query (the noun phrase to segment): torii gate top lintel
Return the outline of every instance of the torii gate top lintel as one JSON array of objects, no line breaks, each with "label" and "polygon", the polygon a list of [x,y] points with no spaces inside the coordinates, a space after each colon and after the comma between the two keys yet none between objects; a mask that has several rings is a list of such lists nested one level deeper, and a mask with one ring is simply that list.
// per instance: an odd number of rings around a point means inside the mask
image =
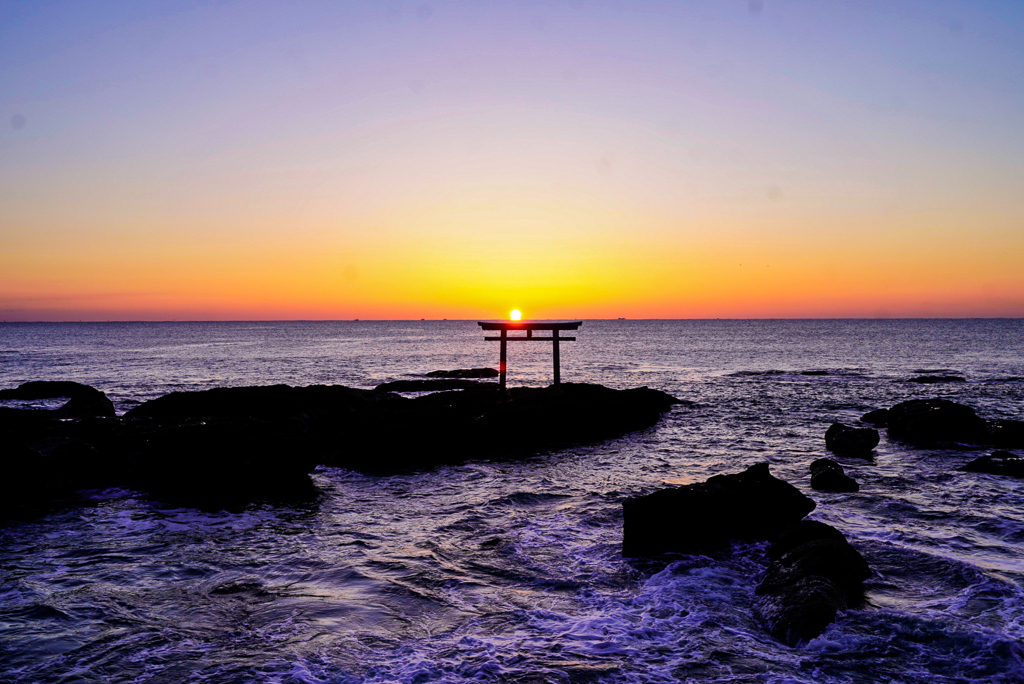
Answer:
[{"label": "torii gate top lintel", "polygon": [[[504,388],[506,384],[506,365],[507,353],[506,344],[510,341],[552,341],[553,363],[553,373],[554,385],[560,385],[560,365],[559,342],[564,341],[575,341],[576,337],[559,337],[559,331],[570,330],[577,330],[583,321],[561,322],[503,321],[497,322],[488,322],[482,321],[478,323],[484,331],[500,331],[500,336],[485,336],[485,341],[500,341],[500,362],[499,367],[500,387]],[[551,335],[538,337],[533,336],[533,331],[551,331]],[[509,331],[522,330],[526,332],[526,336],[509,336]]]}]

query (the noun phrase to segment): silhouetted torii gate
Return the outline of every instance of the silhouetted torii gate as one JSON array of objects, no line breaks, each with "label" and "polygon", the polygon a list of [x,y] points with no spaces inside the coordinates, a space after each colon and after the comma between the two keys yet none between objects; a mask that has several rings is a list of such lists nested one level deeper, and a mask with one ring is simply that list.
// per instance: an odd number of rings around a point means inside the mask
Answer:
[{"label": "silhouetted torii gate", "polygon": [[[485,336],[485,341],[500,341],[499,386],[505,388],[506,384],[506,367],[507,351],[506,344],[510,341],[529,341],[552,342],[553,348],[553,369],[554,385],[560,385],[560,364],[559,343],[563,341],[575,341],[577,337],[559,337],[559,331],[568,330],[577,330],[583,321],[565,322],[541,322],[504,321],[500,322],[482,322],[478,323],[484,331],[500,331],[500,336],[489,337]],[[516,330],[526,330],[526,336],[509,336],[507,332]],[[533,337],[534,331],[551,331],[551,336]]]}]

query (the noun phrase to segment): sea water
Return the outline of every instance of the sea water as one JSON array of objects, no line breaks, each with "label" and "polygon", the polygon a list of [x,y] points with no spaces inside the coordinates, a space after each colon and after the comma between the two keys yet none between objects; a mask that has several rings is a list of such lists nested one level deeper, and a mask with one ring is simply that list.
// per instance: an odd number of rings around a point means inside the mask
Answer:
[{"label": "sea water", "polygon": [[[573,342],[561,344],[563,381],[594,382],[620,388],[648,385],[696,403],[676,406],[654,427],[595,444],[548,452],[520,462],[491,461],[485,451],[463,464],[382,477],[329,468],[314,472],[321,499],[300,506],[255,505],[240,513],[171,508],[127,489],[89,492],[86,504],[0,525],[0,682],[105,682],[676,682],[1023,682],[1024,671],[1024,481],[956,470],[988,449],[916,449],[882,439],[872,459],[843,459],[861,491],[833,495],[810,490],[808,463],[827,454],[822,436],[829,425],[911,398],[944,397],[970,405],[986,418],[1024,418],[1024,320],[585,321]],[[76,380],[106,391],[120,412],[167,392],[242,385],[331,383],[366,388],[433,370],[496,365],[497,351],[472,321],[349,322],[0,324],[0,388],[40,379]],[[760,461],[817,501],[812,517],[840,528],[874,568],[865,608],[845,612],[819,638],[792,648],[773,640],[752,613],[754,590],[766,565],[763,544],[740,544],[714,555],[632,560],[621,557],[621,501],[630,496],[740,470]],[[550,382],[550,345],[512,345],[509,352],[509,383],[539,386]],[[928,373],[962,376],[967,382],[918,384],[906,380]]]}]

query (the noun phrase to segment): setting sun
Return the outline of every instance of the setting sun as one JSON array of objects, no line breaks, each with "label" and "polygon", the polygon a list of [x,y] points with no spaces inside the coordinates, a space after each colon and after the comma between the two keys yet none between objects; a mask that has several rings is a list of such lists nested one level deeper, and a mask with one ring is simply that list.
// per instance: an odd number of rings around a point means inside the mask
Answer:
[{"label": "setting sun", "polygon": [[510,319],[514,321],[518,321],[521,320],[521,316],[522,316],[521,312],[518,310],[512,310],[510,314]]}]

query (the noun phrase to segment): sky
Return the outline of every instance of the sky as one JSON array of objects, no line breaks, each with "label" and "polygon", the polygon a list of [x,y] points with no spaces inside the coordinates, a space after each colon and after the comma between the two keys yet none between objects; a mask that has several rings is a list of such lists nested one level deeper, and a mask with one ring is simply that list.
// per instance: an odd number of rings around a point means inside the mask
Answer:
[{"label": "sky", "polygon": [[1017,1],[836,0],[324,2],[56,2],[0,1],[0,320],[180,320],[500,318],[519,308],[526,318],[1024,317],[1024,3]]}]

